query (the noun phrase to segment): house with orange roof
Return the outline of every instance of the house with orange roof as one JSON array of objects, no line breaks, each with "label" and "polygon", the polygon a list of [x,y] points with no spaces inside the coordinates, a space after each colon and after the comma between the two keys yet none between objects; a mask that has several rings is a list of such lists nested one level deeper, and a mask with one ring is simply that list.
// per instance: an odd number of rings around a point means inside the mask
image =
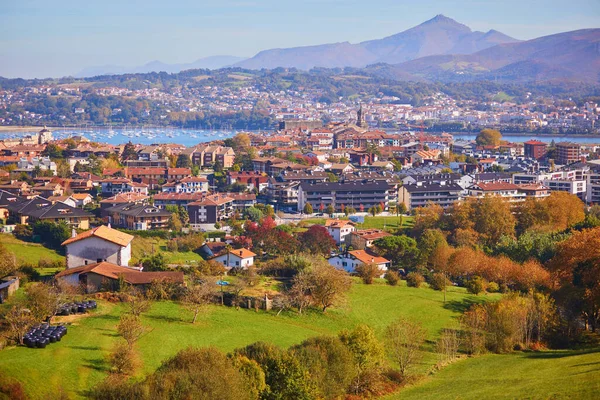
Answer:
[{"label": "house with orange roof", "polygon": [[104,290],[109,290],[114,291],[119,290],[121,281],[133,286],[142,287],[146,287],[156,281],[174,283],[184,285],[184,272],[175,271],[145,272],[103,261],[98,263],[90,264],[68,269],[60,272],[54,277],[58,280],[74,286],[83,287],[86,293],[92,293]]},{"label": "house with orange roof", "polygon": [[109,226],[102,225],[96,228],[77,234],[74,230],[72,236],[61,244],[66,247],[67,269],[95,263],[107,262],[121,266],[127,266],[131,258],[131,243],[134,237],[130,235],[114,229]]},{"label": "house with orange roof", "polygon": [[355,231],[355,227],[353,222],[346,220],[333,219],[329,219],[325,221],[325,226],[331,236],[333,237],[337,244],[341,244],[346,242],[346,239],[351,233]]},{"label": "house with orange roof", "polygon": [[342,269],[350,273],[354,273],[357,267],[367,264],[376,264],[380,272],[381,278],[391,266],[391,262],[385,258],[376,255],[365,250],[354,250],[333,256],[328,259],[329,264],[339,269]]},{"label": "house with orange roof", "polygon": [[254,257],[257,255],[250,250],[243,248],[239,249],[230,249],[210,259],[222,264],[226,268],[241,268],[246,269],[250,266],[254,265]]},{"label": "house with orange roof", "polygon": [[378,229],[364,229],[362,230],[356,230],[350,233],[350,236],[347,240],[354,249],[364,250],[372,246],[372,243],[376,240],[384,237],[391,236],[391,234],[382,230]]}]

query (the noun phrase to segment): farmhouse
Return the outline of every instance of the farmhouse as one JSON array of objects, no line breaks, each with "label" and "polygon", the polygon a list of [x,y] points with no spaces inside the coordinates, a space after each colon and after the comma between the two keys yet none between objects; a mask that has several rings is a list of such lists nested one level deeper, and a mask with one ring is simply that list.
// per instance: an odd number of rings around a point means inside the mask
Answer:
[{"label": "farmhouse", "polygon": [[101,226],[73,236],[61,244],[66,247],[67,269],[70,269],[94,263],[108,262],[120,266],[127,266],[131,257],[131,243],[133,236],[119,231],[106,226]]},{"label": "farmhouse", "polygon": [[222,264],[227,268],[243,268],[245,269],[254,264],[254,258],[256,254],[249,250],[243,248],[241,249],[229,250],[223,254],[217,256],[211,259]]},{"label": "farmhouse", "polygon": [[109,262],[101,262],[64,270],[56,275],[56,279],[60,280],[74,286],[84,286],[86,293],[92,293],[104,290],[113,291],[118,290],[121,280],[130,285],[134,286],[143,287],[151,284],[155,281],[171,282],[180,284],[184,284],[184,277],[183,272],[170,271],[168,272],[142,272],[134,269],[113,264]]},{"label": "farmhouse", "polygon": [[356,268],[364,264],[376,264],[382,275],[388,270],[391,265],[390,261],[382,257],[370,254],[364,250],[355,250],[337,255],[328,259],[329,264],[339,269],[343,269],[350,273],[354,273]]}]

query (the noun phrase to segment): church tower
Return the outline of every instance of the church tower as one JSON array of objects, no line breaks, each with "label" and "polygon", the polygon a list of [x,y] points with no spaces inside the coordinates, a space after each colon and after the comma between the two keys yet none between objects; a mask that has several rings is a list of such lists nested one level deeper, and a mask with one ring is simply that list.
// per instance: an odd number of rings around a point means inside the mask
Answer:
[{"label": "church tower", "polygon": [[357,112],[357,121],[356,125],[362,128],[367,128],[368,126],[365,120],[365,115],[362,107],[362,103],[361,102],[359,110]]}]

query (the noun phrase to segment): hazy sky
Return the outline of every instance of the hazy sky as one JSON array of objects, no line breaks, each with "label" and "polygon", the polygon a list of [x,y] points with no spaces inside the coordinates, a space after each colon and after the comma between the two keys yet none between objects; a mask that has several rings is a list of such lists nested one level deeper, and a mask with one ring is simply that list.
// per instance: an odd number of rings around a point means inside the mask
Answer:
[{"label": "hazy sky", "polygon": [[568,30],[600,27],[600,0],[412,0],[303,0],[297,1],[279,0],[0,0],[0,77],[53,77],[74,74],[85,67],[112,64],[127,66],[141,65],[153,60],[160,60],[167,63],[184,63],[212,55],[251,56],[264,49],[348,41],[353,43],[395,34],[416,25],[441,13],[476,30],[495,29],[519,39],[527,39]]}]

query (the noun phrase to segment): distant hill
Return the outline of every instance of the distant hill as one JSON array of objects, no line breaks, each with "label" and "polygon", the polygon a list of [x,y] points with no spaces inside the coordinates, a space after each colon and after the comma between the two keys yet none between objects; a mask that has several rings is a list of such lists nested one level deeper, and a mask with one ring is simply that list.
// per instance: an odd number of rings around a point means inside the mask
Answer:
[{"label": "distant hill", "polygon": [[235,66],[250,69],[255,69],[283,67],[293,67],[306,70],[316,67],[334,68],[345,67],[362,67],[376,63],[385,63],[394,64],[426,56],[444,54],[469,54],[503,43],[513,43],[518,41],[498,31],[491,30],[486,33],[472,30],[468,27],[442,15],[438,15],[432,19],[400,33],[385,38],[353,44],[347,42],[282,49],[274,49],[262,51],[253,57],[235,64]]},{"label": "distant hill", "polygon": [[382,76],[397,76],[401,81],[403,76],[440,81],[491,80],[514,82],[543,81],[600,83],[600,29],[586,29],[556,34],[518,43],[505,43],[467,55],[441,55],[425,57],[387,67],[378,67],[381,71],[376,73]]},{"label": "distant hill", "polygon": [[153,61],[138,67],[126,67],[114,65],[109,65],[89,67],[84,69],[75,75],[75,77],[90,77],[104,75],[112,75],[137,73],[160,72],[176,73],[184,70],[193,69],[218,69],[226,67],[246,59],[241,57],[223,55],[221,56],[214,56],[201,58],[191,63],[175,64],[167,64],[160,61]]}]

